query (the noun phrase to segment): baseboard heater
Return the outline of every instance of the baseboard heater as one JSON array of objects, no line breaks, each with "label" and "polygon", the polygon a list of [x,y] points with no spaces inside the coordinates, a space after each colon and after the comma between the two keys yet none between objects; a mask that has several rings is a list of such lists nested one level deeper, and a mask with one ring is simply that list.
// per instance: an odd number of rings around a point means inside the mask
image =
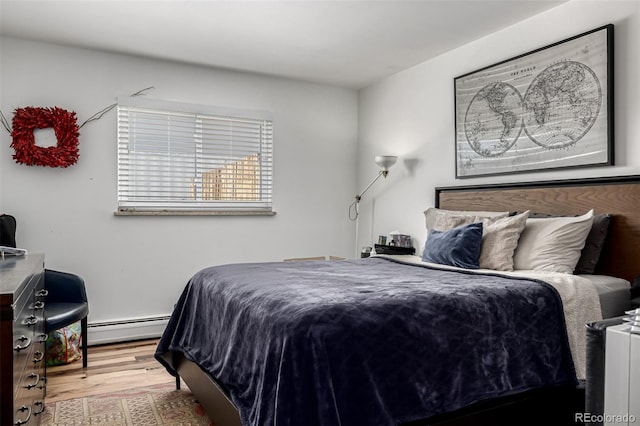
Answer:
[{"label": "baseboard heater", "polygon": [[170,315],[162,316],[147,317],[119,320],[88,323],[88,346],[111,343],[145,339],[156,338],[160,337],[168,322]]}]

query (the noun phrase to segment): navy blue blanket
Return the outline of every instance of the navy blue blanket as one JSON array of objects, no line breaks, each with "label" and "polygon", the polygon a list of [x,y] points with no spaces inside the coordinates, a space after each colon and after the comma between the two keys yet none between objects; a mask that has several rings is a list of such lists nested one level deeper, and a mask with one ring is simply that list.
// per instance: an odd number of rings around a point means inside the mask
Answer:
[{"label": "navy blue blanket", "polygon": [[173,375],[170,351],[179,351],[206,370],[227,393],[239,411],[244,426],[309,426],[394,425],[458,409],[474,402],[540,387],[577,382],[566,334],[561,301],[554,288],[542,282],[440,270],[403,264],[380,257],[346,261],[322,262],[316,261],[226,265],[207,268],[194,275],[182,294],[155,354]]}]

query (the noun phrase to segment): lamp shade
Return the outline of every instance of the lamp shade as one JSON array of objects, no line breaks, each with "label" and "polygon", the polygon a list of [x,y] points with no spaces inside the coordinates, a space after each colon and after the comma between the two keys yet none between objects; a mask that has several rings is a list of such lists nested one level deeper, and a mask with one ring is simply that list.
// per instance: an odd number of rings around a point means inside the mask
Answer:
[{"label": "lamp shade", "polygon": [[398,157],[396,156],[376,156],[375,159],[376,164],[377,164],[385,171],[386,171],[396,163]]}]

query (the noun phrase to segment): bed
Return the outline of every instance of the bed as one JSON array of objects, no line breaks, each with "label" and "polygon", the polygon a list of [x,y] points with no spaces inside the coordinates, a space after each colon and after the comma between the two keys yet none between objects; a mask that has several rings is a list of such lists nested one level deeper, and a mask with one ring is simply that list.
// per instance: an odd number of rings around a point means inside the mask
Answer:
[{"label": "bed", "polygon": [[[628,304],[628,283],[637,275],[640,263],[635,249],[640,241],[640,219],[634,215],[640,205],[640,176],[622,177],[503,185],[436,188],[436,208],[448,210],[534,212],[556,215],[580,215],[589,210],[612,215],[602,254],[593,275],[545,274],[538,276],[489,271],[472,272],[423,262],[420,257],[391,256],[333,262],[282,262],[263,264],[225,265],[204,269],[193,276],[182,295],[158,347],[156,357],[172,374],[181,376],[217,425],[287,425],[500,424],[533,422],[554,420],[580,410],[580,383],[584,376],[584,323],[620,313]],[[545,410],[529,411],[543,403]],[[563,417],[566,424],[574,424],[572,418]]]}]

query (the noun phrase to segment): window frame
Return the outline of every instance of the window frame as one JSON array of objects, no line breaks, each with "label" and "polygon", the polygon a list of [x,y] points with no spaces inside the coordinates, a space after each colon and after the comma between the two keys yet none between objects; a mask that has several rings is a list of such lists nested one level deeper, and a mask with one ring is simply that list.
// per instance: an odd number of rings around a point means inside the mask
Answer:
[{"label": "window frame", "polygon": [[[273,189],[273,115],[269,111],[232,108],[184,103],[136,97],[119,97],[117,101],[117,208],[114,214],[118,216],[145,215],[275,215],[272,199]],[[132,114],[166,115],[169,123],[172,117],[181,118],[194,127],[193,135],[188,135],[187,144],[193,143],[193,152],[177,161],[183,165],[193,161],[195,171],[191,183],[191,199],[186,201],[185,182],[179,188],[181,200],[169,200],[170,195],[161,194],[168,199],[149,201],[141,201],[148,193],[138,187],[135,181],[138,175],[148,177],[142,170],[152,161],[147,158],[136,165],[134,144],[144,144],[143,139],[135,139],[135,132],[130,124]],[[259,160],[252,160],[248,176],[254,184],[250,190],[243,186],[236,172],[226,172],[226,183],[231,182],[234,187],[243,187],[239,191],[253,191],[256,198],[248,197],[245,192],[241,192],[239,198],[221,198],[218,189],[218,199],[205,198],[204,175],[228,166],[211,166],[199,156],[203,148],[204,128],[209,125],[217,126],[228,122],[231,127],[235,123],[246,123],[260,129],[257,136],[252,136],[249,142],[248,156],[256,156]],[[148,158],[163,157],[169,162],[175,161],[179,154],[168,152],[173,140],[169,135],[172,125],[167,123],[166,132],[167,153],[162,153],[161,143],[145,153]],[[236,146],[246,146],[245,141],[239,142],[239,136],[226,139],[215,136],[209,137],[206,148],[214,150]],[[184,174],[160,186],[161,191],[170,192],[173,186],[188,175]],[[241,162],[242,157],[215,157],[222,164],[232,165]],[[159,165],[162,174],[170,173],[171,168],[166,169]],[[203,167],[214,167],[207,171]]]}]

